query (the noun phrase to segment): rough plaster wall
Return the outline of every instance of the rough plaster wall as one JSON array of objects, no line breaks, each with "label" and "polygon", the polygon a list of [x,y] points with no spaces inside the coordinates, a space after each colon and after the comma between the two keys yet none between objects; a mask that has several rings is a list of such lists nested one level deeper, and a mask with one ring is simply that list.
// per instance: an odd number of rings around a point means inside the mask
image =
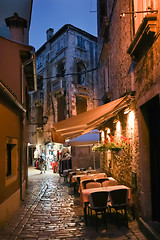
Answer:
[{"label": "rough plaster wall", "polygon": [[95,155],[95,162],[96,168],[97,170],[100,166],[99,153],[96,153],[92,152],[91,148],[93,148],[90,146],[81,146],[77,147],[72,147],[71,149],[72,159],[72,168],[86,168],[90,167],[94,168],[94,153]]}]

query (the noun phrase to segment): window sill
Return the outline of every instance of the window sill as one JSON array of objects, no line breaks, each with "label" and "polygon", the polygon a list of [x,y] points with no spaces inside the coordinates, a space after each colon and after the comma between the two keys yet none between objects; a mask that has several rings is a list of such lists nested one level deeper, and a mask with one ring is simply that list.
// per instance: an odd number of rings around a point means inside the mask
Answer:
[{"label": "window sill", "polygon": [[86,52],[87,51],[86,48],[85,48],[81,46],[77,46],[77,48],[78,50]]},{"label": "window sill", "polygon": [[140,60],[144,53],[148,51],[151,46],[156,39],[157,35],[157,15],[155,14],[149,14],[144,17],[142,22],[139,27],[134,38],[129,47],[127,51],[127,53],[131,55],[132,59],[136,61]]},{"label": "window sill", "polygon": [[18,176],[16,175],[10,175],[12,176],[7,176],[6,179],[6,184],[5,185],[7,186],[11,184],[17,180]]}]

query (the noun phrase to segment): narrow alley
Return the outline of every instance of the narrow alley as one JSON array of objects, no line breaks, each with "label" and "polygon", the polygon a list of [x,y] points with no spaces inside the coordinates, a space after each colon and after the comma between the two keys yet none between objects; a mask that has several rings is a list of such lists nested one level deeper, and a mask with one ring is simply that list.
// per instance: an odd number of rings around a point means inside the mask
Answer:
[{"label": "narrow alley", "polygon": [[13,217],[5,226],[3,229],[0,229],[0,240],[11,240],[16,239],[21,240],[34,239],[32,240],[65,239],[107,239],[105,240],[114,239],[121,240],[130,239],[134,240],[139,239],[143,240],[147,239],[139,229],[137,221],[129,221],[129,227],[127,228],[122,225],[119,229],[115,224],[111,224],[108,217],[108,223],[107,232],[99,223],[99,233],[96,232],[96,228],[92,225],[85,226],[83,215],[83,209],[79,201],[79,197],[74,196],[73,188],[68,185],[58,174],[53,174],[53,171],[48,171],[44,174],[40,174],[40,171],[33,168],[29,168],[29,176],[28,187],[26,197],[18,211]]}]

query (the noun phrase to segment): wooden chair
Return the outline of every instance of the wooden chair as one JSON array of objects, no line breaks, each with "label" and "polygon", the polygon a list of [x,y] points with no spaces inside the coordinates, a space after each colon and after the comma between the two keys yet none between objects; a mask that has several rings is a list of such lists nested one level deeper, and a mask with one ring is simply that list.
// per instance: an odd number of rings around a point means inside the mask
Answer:
[{"label": "wooden chair", "polygon": [[98,233],[98,215],[102,215],[103,221],[104,219],[105,226],[107,229],[106,213],[106,209],[108,208],[107,204],[108,200],[108,192],[106,191],[97,191],[99,192],[95,192],[91,193],[88,197],[89,203],[88,207],[91,211],[91,225],[92,223],[92,211],[94,210],[96,214],[96,229]]},{"label": "wooden chair", "polygon": [[109,179],[105,177],[106,178],[102,178],[96,179],[96,182],[98,182],[102,184],[104,181],[108,181]]},{"label": "wooden chair", "polygon": [[82,181],[83,190],[84,189],[86,189],[86,184],[92,182],[96,182],[92,179],[90,179]]},{"label": "wooden chair", "polygon": [[97,188],[101,187],[101,183],[97,182],[90,182],[86,184],[86,189],[93,188]]},{"label": "wooden chair", "polygon": [[106,180],[102,182],[102,187],[105,187],[118,185],[117,181],[111,180]]},{"label": "wooden chair", "polygon": [[107,178],[107,177],[106,173],[97,173],[96,175],[95,173],[94,179]]},{"label": "wooden chair", "polygon": [[117,221],[119,226],[118,211],[121,210],[122,215],[123,213],[123,209],[125,214],[125,219],[128,227],[127,207],[128,203],[128,189],[117,189],[115,190],[110,191],[109,195],[110,199],[110,201],[108,203],[109,208],[110,212],[110,216],[112,215],[111,210],[112,208],[115,209],[116,213]]}]

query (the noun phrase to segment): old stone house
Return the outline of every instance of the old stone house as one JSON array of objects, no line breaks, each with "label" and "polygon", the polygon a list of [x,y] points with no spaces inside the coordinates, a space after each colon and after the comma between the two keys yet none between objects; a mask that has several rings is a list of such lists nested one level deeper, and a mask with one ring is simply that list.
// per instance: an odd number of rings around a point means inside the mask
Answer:
[{"label": "old stone house", "polygon": [[[39,154],[43,153],[45,159],[47,159],[48,152],[47,147],[51,147],[50,151],[54,149],[54,145],[50,146],[50,143],[55,143],[61,140],[54,137],[51,131],[53,123],[61,121],[65,119],[89,110],[96,106],[98,101],[96,89],[97,83],[97,38],[94,36],[80,29],[69,24],[66,24],[59,30],[55,34],[53,29],[51,28],[47,30],[47,40],[39,50],[36,53],[38,84],[38,91],[32,94],[32,124],[30,130],[31,134],[30,143],[33,144],[30,148],[33,152],[35,147],[39,150]],[[48,119],[47,124],[44,125],[43,120],[44,115]],[[56,147],[56,151],[62,149],[62,145]],[[90,146],[85,152],[90,152]],[[79,147],[80,154],[82,156],[82,151]],[[74,159],[74,154],[71,155]]]},{"label": "old stone house", "polygon": [[99,90],[100,98],[104,99],[104,102],[109,102],[129,94],[131,100],[128,106],[124,107],[113,117],[101,125],[101,130],[103,130],[102,140],[107,141],[114,136],[116,140],[120,139],[128,143],[126,150],[122,150],[118,154],[112,151],[106,151],[105,157],[102,153],[102,168],[121,182],[131,187],[137,217],[141,217],[147,221],[160,221],[160,183],[158,175],[160,170],[159,157],[160,135],[160,107],[159,103],[160,95],[160,40],[159,36],[160,4],[159,0],[137,0],[129,1],[123,0],[119,1],[113,0],[97,0],[98,38],[98,60],[100,61],[99,78]]}]

